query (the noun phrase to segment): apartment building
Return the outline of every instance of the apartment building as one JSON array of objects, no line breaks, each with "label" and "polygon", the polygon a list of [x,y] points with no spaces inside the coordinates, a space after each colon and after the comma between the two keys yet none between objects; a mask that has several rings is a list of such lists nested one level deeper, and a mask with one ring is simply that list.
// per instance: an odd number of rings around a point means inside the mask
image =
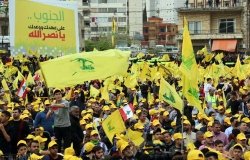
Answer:
[{"label": "apartment building", "polygon": [[212,1],[202,0],[189,0],[188,7],[180,8],[176,11],[178,11],[179,24],[178,22],[179,33],[177,37],[178,43],[180,47],[182,44],[182,34],[183,22],[183,18],[186,17],[193,44],[194,50],[196,51],[202,48],[206,45],[211,51],[217,51],[236,52],[243,49],[249,48],[249,40],[248,35],[249,27],[248,20],[246,15],[247,11],[247,1],[243,0],[236,1],[236,2],[229,0]]}]

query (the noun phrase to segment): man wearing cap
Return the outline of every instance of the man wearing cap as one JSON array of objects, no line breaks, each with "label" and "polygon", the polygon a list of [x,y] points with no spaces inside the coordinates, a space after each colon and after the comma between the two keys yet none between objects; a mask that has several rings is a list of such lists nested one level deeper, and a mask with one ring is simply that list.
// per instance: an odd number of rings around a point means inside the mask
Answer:
[{"label": "man wearing cap", "polygon": [[70,107],[75,106],[77,106],[81,109],[79,110],[84,110],[85,108],[84,101],[85,103],[85,96],[83,91],[81,90],[82,91],[75,90],[74,92],[74,96],[73,100],[70,101]]},{"label": "man wearing cap", "polygon": [[58,146],[56,142],[55,141],[51,141],[48,145],[49,155],[45,155],[42,159],[43,160],[63,160],[63,156],[59,154],[58,153]]},{"label": "man wearing cap", "polygon": [[[55,98],[55,102],[51,104],[50,108],[52,109],[50,111],[55,114],[54,121],[54,130],[55,136],[57,140],[58,148],[58,152],[61,152],[62,141],[63,139],[63,147],[64,149],[70,147],[71,142],[71,138],[70,125],[71,127],[69,112],[69,105],[68,101],[62,99],[62,94],[60,89],[54,89],[53,93]],[[47,114],[51,114],[50,112]]]},{"label": "man wearing cap", "polygon": [[6,155],[8,155],[10,152],[10,147],[9,142],[11,141],[10,134],[10,129],[9,122],[8,122],[11,116],[11,114],[7,111],[2,111],[0,119],[1,120],[0,123],[0,150],[2,150],[2,152]]},{"label": "man wearing cap", "polygon": [[183,127],[184,131],[183,133],[184,143],[186,147],[188,145],[186,144],[193,143],[194,143],[196,139],[196,133],[192,132],[191,124],[188,120],[184,120],[183,123],[184,127],[183,125],[184,129]]},{"label": "man wearing cap", "polygon": [[248,151],[250,148],[250,146],[247,145],[247,139],[244,133],[239,133],[236,138],[237,142],[237,143],[241,145],[243,149],[243,152]]},{"label": "man wearing cap", "polygon": [[76,156],[79,156],[80,154],[81,148],[82,148],[81,144],[83,141],[83,132],[80,125],[80,110],[78,106],[71,106],[70,111],[71,130],[71,139],[73,143],[73,147],[76,153]]},{"label": "man wearing cap", "polygon": [[226,137],[225,133],[221,132],[221,126],[220,122],[216,121],[213,123],[213,129],[214,137],[214,141],[218,139],[219,140],[220,140],[225,144],[223,145],[227,145],[229,143],[228,140],[227,135]]},{"label": "man wearing cap", "polygon": [[[232,132],[233,129],[237,128],[237,118],[235,117],[234,117],[230,118],[230,120],[231,126],[227,128],[226,129],[224,133],[225,133],[228,138],[229,136]],[[224,120],[225,122],[225,119]]]},{"label": "man wearing cap", "polygon": [[183,150],[181,150],[182,148],[182,143],[183,137],[181,133],[175,133],[173,136],[174,144],[169,150],[169,151],[172,157],[174,154],[174,153],[179,152],[183,153],[186,149],[185,145],[183,148]]},{"label": "man wearing cap", "polygon": [[34,121],[34,126],[35,128],[40,127],[40,126],[44,128],[44,130],[50,133],[50,136],[54,136],[53,126],[54,124],[54,114],[53,114],[49,116],[47,116],[48,112],[49,112],[49,108],[51,103],[50,104],[49,100],[46,100],[44,104],[44,111],[37,113],[37,114]]},{"label": "man wearing cap", "polygon": [[208,131],[206,132],[205,132],[204,136],[205,140],[203,145],[199,147],[199,150],[201,150],[205,148],[214,148],[214,143],[213,138],[214,136],[212,132]]}]

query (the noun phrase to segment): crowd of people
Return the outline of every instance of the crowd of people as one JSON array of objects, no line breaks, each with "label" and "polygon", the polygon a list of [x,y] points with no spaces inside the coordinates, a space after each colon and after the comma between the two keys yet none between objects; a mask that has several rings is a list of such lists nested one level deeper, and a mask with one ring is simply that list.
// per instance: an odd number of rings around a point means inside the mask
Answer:
[{"label": "crowd of people", "polygon": [[[70,160],[79,159],[100,160],[104,159],[117,160],[165,159],[182,160],[186,159],[191,160],[235,160],[250,159],[250,89],[250,78],[242,79],[232,76],[220,76],[217,85],[213,82],[213,77],[207,77],[199,84],[200,90],[199,94],[204,113],[199,113],[196,107],[190,105],[184,97],[183,113],[159,98],[159,85],[158,80],[153,81],[149,80],[141,81],[133,88],[128,88],[120,78],[112,78],[112,84],[120,88],[108,90],[109,100],[103,99],[101,94],[93,96],[91,92],[91,85],[99,90],[104,86],[104,80],[94,80],[69,88],[60,88],[48,89],[42,75],[37,74],[38,66],[37,57],[8,58],[4,57],[2,66],[4,70],[0,73],[2,78],[8,79],[7,83],[10,90],[6,91],[1,86],[0,113],[0,159],[11,159],[24,160],[28,159],[39,160],[55,160],[66,159]],[[134,111],[133,116],[124,122],[126,127],[124,132],[115,134],[110,141],[103,128],[102,122],[113,113],[126,105],[131,105]],[[35,83],[27,87],[28,92],[25,98],[18,97],[17,90],[13,88],[13,81],[19,72],[15,72],[6,78],[6,71],[13,67],[20,71],[25,80],[30,72],[34,74]],[[128,129],[142,134],[143,142],[137,143],[126,136]],[[169,77],[165,79],[181,94],[181,86],[178,86],[178,77]],[[9,101],[6,95],[8,91],[12,97]],[[40,57],[40,61],[48,60],[48,57]],[[20,88],[21,81],[17,84]],[[116,124],[116,120],[111,123]]]}]

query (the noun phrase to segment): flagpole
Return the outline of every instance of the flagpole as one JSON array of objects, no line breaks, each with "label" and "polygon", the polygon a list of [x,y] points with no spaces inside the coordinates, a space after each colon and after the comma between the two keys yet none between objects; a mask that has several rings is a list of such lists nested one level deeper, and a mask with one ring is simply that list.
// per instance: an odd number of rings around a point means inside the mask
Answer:
[{"label": "flagpole", "polygon": [[[184,121],[183,122],[184,110],[185,105],[184,100],[184,96],[182,96],[183,106],[181,120],[182,118],[181,124],[182,128],[181,133],[182,131],[182,138],[181,151],[182,154],[184,154],[184,133],[183,135],[184,130],[183,126],[184,127],[183,123]],[[182,152],[183,152],[183,153],[182,153]]]}]

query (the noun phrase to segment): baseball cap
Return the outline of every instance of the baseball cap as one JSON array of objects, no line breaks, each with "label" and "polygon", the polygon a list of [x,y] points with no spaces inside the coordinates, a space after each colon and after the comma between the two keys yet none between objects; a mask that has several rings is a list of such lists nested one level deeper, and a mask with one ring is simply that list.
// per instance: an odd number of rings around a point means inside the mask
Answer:
[{"label": "baseball cap", "polygon": [[206,133],[205,131],[204,138],[208,138],[213,137],[213,133],[209,131],[207,131]]},{"label": "baseball cap", "polygon": [[172,128],[173,127],[176,126],[176,122],[174,121],[172,122],[171,123]]},{"label": "baseball cap", "polygon": [[53,95],[54,94],[57,92],[61,92],[61,89],[57,88],[56,87],[53,91]]},{"label": "baseball cap", "polygon": [[144,127],[141,123],[137,123],[134,125],[134,129],[144,129]]},{"label": "baseball cap", "polygon": [[167,112],[166,110],[163,114],[163,116],[168,116],[169,114],[168,110]]},{"label": "baseball cap", "polygon": [[36,137],[34,135],[30,134],[25,138],[28,140],[34,139]]},{"label": "baseball cap", "polygon": [[85,127],[85,129],[93,128],[93,124],[91,123],[92,124],[87,124]]},{"label": "baseball cap", "polygon": [[154,120],[152,123],[153,127],[154,126],[160,125],[160,124],[159,120]]},{"label": "baseball cap", "polygon": [[228,124],[229,125],[231,125],[230,118],[231,117],[225,117],[224,120],[224,122]]},{"label": "baseball cap", "polygon": [[239,133],[236,138],[236,139],[241,141],[242,140],[246,140],[246,137],[244,133]]},{"label": "baseball cap", "polygon": [[211,122],[208,122],[207,126],[210,127],[214,126],[213,125],[213,121],[209,121]]},{"label": "baseball cap", "polygon": [[17,144],[18,147],[20,144],[23,144],[27,146],[27,145],[26,141],[22,140],[20,140]]},{"label": "baseball cap", "polygon": [[123,150],[127,148],[128,146],[129,148],[129,143],[125,141],[121,144],[120,149],[120,151],[123,152]]},{"label": "baseball cap", "polygon": [[192,124],[187,120],[185,120],[184,119],[183,124],[190,125]]},{"label": "baseball cap", "polygon": [[49,100],[45,100],[45,104],[44,102],[45,105],[50,105],[51,104]]},{"label": "baseball cap", "polygon": [[181,133],[175,133],[173,136],[174,141],[175,140],[179,139],[183,139],[183,137]]},{"label": "baseball cap", "polygon": [[97,134],[98,135],[99,134],[97,130],[92,130],[90,135],[92,136]]},{"label": "baseball cap", "polygon": [[205,160],[204,154],[199,150],[192,150],[188,153],[187,158],[187,160]]},{"label": "baseball cap", "polygon": [[87,152],[91,152],[95,145],[93,143],[89,142],[87,142],[84,146],[84,150]]},{"label": "baseball cap", "polygon": [[241,121],[246,123],[250,123],[250,121],[248,117],[244,117],[244,119],[243,117]]},{"label": "baseball cap", "polygon": [[102,110],[105,111],[109,111],[110,110],[109,106],[104,106]]},{"label": "baseball cap", "polygon": [[56,141],[52,140],[48,145],[48,148],[50,148],[56,145],[57,145]]},{"label": "baseball cap", "polygon": [[86,123],[87,122],[83,119],[81,120],[80,121],[80,125],[85,125]]}]

